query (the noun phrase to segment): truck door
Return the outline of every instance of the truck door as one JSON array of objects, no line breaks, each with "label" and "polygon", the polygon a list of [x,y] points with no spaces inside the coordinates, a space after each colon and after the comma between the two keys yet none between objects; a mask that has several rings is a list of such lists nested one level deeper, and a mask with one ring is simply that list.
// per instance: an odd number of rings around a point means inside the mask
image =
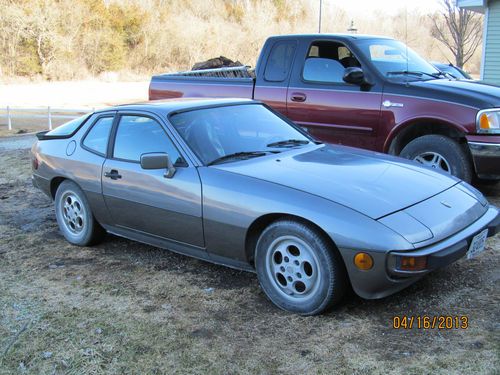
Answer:
[{"label": "truck door", "polygon": [[382,92],[374,87],[367,89],[353,84],[349,84],[343,81],[345,67],[362,67],[355,55],[342,42],[318,40],[305,45],[298,51],[296,61],[294,65],[287,94],[287,115],[296,123],[304,127],[315,137],[329,143],[341,144],[369,149],[375,149],[377,129],[380,121],[380,111]]},{"label": "truck door", "polygon": [[291,40],[280,40],[274,43],[267,43],[261,53],[267,60],[261,62],[262,70],[257,72],[257,77],[254,95],[254,99],[263,101],[277,111],[287,116],[287,92],[293,60],[294,60],[298,44],[297,40],[289,39]]}]

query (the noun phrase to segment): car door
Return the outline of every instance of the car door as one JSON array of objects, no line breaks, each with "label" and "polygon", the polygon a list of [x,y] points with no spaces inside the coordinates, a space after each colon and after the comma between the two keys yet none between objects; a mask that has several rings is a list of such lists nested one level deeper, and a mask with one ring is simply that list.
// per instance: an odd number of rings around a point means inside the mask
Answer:
[{"label": "car door", "polygon": [[375,149],[377,129],[380,121],[380,110],[382,95],[381,90],[375,87],[365,88],[344,82],[343,77],[346,67],[361,67],[360,62],[350,50],[342,43],[334,41],[323,41],[319,40],[303,45],[294,67],[287,95],[287,114],[294,122],[304,127],[314,136],[326,142],[372,149]]},{"label": "car door", "polygon": [[[120,113],[113,129],[112,141],[109,146],[108,157],[104,164],[102,172],[102,189],[105,202],[115,226],[197,246],[204,246],[201,200],[201,183],[196,168],[188,164],[168,134],[167,129],[160,119],[152,114],[138,113]],[[177,170],[172,178],[165,177],[165,170],[145,170],[141,168],[140,158],[143,153],[167,152]]]}]

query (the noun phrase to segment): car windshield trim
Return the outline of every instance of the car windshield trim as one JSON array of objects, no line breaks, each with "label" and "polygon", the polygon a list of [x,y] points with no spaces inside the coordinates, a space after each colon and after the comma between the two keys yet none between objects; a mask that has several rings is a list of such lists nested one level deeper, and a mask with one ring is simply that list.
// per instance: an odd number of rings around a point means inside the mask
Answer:
[{"label": "car windshield trim", "polygon": [[273,142],[266,145],[266,147],[271,147],[269,148],[278,147],[292,147],[301,145],[305,145],[310,143],[311,142],[307,140],[293,139],[287,139],[289,140],[285,140]]},{"label": "car windshield trim", "polygon": [[440,72],[434,73],[429,73],[421,71],[411,71],[403,70],[401,71],[390,71],[385,74],[388,75],[415,75],[421,77],[425,75],[434,79],[441,79],[441,77],[445,77],[446,75],[445,73],[438,71]]},{"label": "car windshield trim", "polygon": [[234,161],[239,160],[243,160],[256,157],[264,156],[270,153],[279,153],[279,151],[246,151],[242,152],[238,152],[222,156],[213,160],[206,164],[208,166],[219,164],[226,162]]}]

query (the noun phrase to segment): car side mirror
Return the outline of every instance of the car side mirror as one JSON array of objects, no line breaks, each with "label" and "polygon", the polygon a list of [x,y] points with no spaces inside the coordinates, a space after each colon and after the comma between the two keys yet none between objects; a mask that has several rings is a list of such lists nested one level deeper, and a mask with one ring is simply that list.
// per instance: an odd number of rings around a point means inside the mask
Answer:
[{"label": "car side mirror", "polygon": [[349,67],[344,70],[343,80],[347,83],[359,85],[363,84],[365,80],[365,76],[363,71],[361,68],[357,67]]},{"label": "car side mirror", "polygon": [[166,169],[167,171],[164,176],[166,178],[171,178],[175,175],[176,170],[167,153],[145,153],[141,155],[140,162],[141,168],[146,170],[161,169]]}]

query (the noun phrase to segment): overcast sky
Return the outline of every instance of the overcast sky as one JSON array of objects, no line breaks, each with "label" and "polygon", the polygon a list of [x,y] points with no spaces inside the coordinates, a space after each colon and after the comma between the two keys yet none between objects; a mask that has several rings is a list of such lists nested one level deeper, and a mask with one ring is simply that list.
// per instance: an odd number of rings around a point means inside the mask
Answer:
[{"label": "overcast sky", "polygon": [[[349,15],[364,14],[378,10],[389,13],[395,13],[400,9],[404,9],[406,6],[408,10],[417,8],[426,11],[433,11],[439,9],[440,5],[440,0],[323,0],[323,7],[335,5],[343,8],[347,11]],[[319,4],[319,0],[315,1]]]}]

